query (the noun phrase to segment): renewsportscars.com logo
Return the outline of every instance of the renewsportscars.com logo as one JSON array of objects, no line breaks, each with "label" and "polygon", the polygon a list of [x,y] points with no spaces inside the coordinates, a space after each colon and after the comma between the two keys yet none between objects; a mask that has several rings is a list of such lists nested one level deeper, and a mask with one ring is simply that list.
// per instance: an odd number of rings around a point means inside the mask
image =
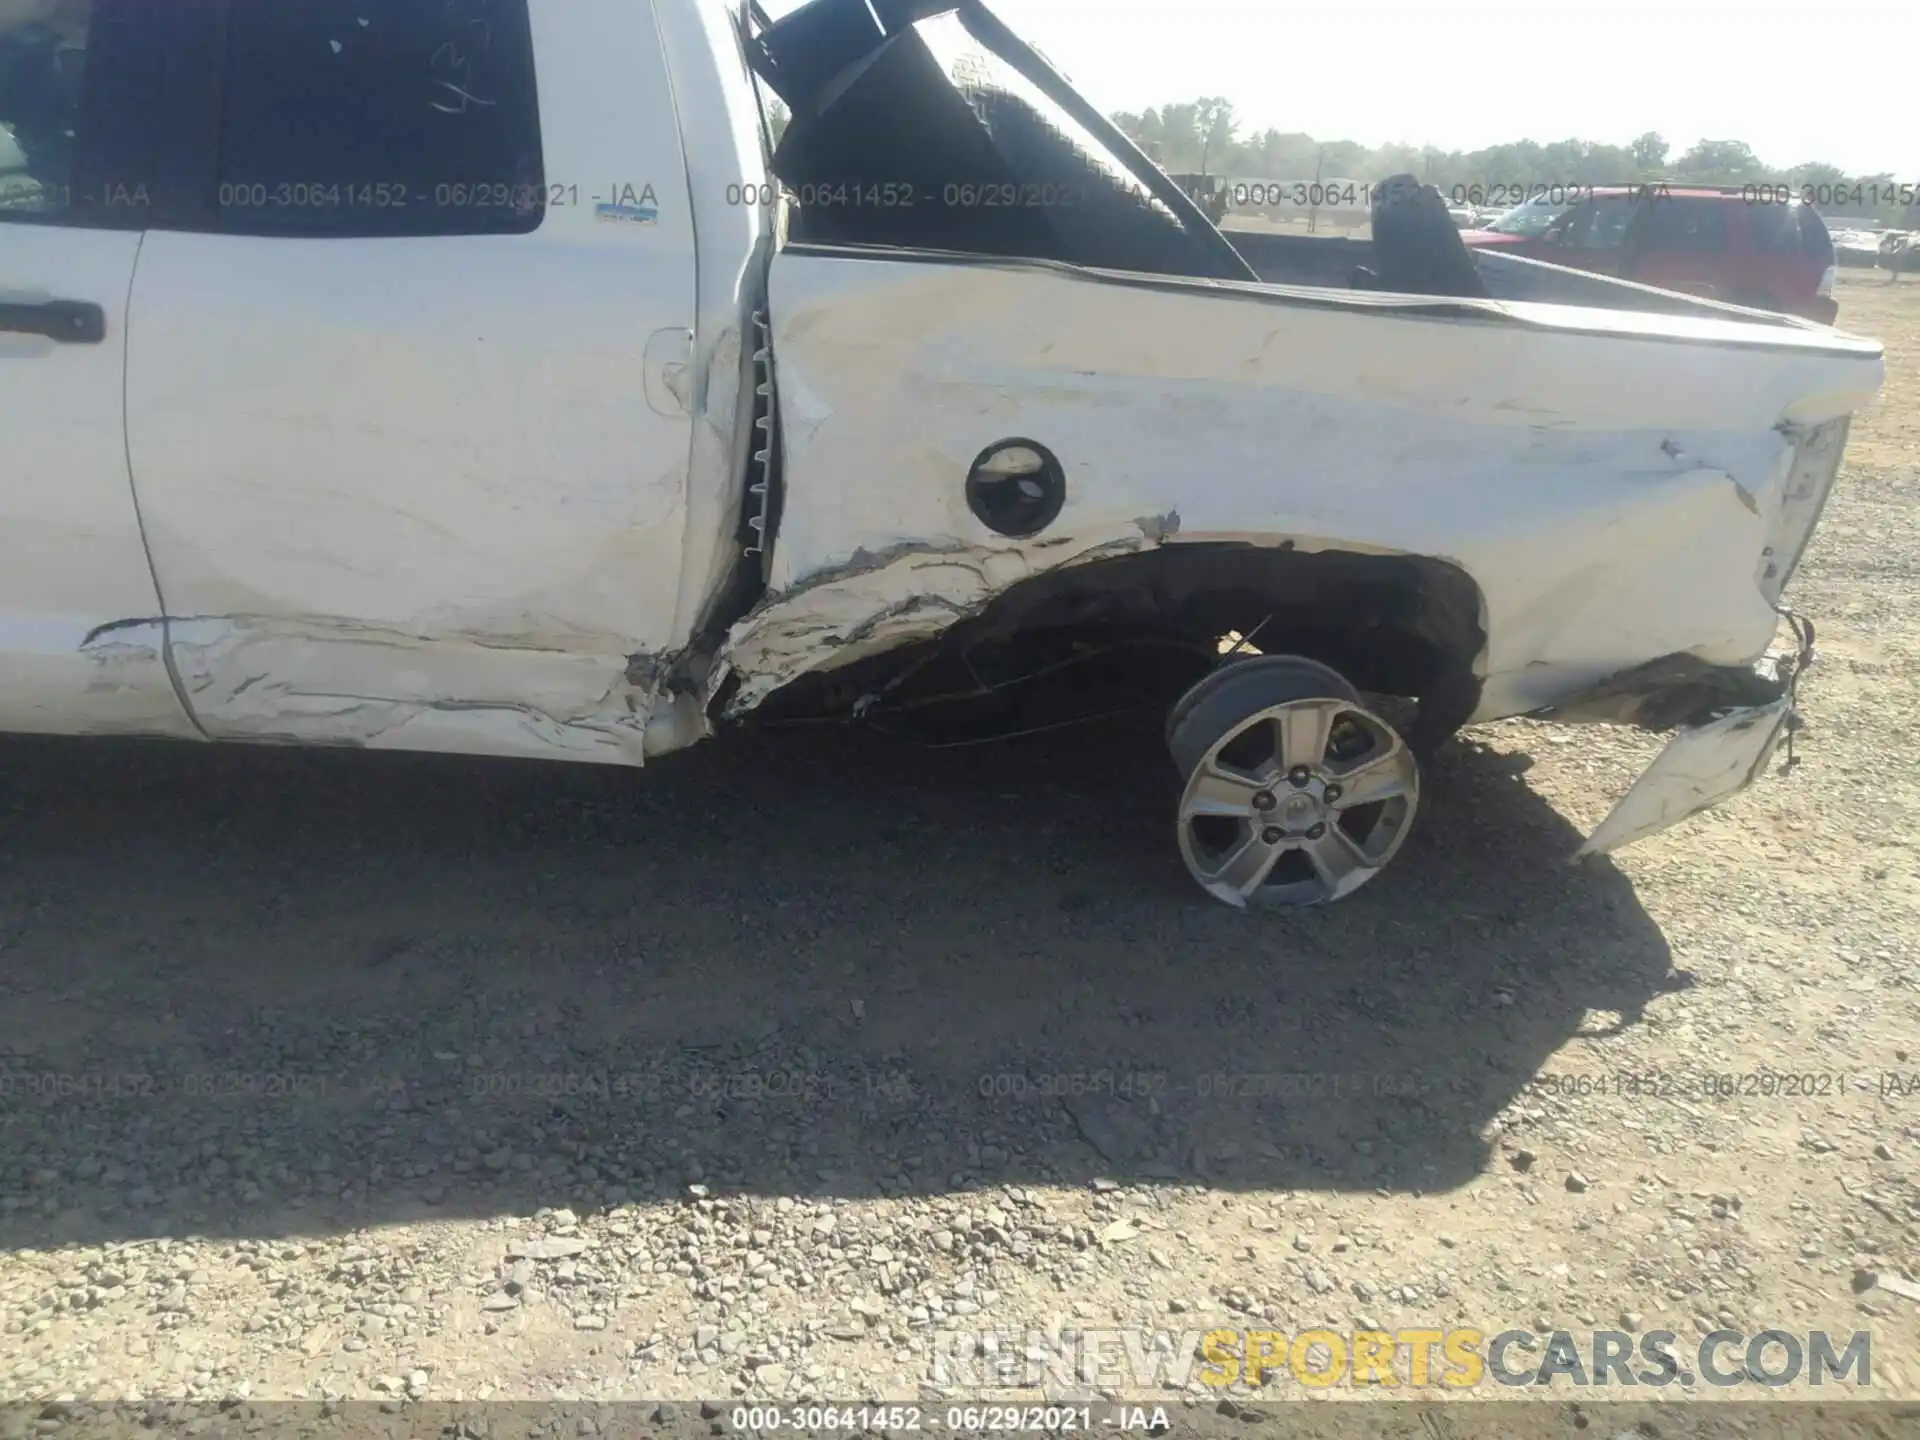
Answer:
[{"label": "renewsportscars.com logo", "polygon": [[1693,1387],[1871,1385],[1871,1334],[1854,1331],[1841,1342],[1827,1332],[1715,1330],[1690,1343],[1671,1330],[1569,1332],[1436,1327],[1340,1331],[1324,1328],[1293,1331],[1223,1329],[1176,1332],[1091,1329],[1015,1334],[946,1330],[933,1336],[929,1378],[936,1384],[980,1391],[1037,1389],[1146,1391],[1200,1386],[1220,1391],[1289,1383],[1315,1390],[1346,1386],[1467,1389],[1484,1386]]}]

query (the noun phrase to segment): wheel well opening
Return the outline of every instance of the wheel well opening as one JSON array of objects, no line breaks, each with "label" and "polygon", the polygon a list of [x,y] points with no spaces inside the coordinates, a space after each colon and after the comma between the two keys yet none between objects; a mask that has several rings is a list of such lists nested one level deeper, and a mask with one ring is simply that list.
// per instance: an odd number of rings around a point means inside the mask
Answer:
[{"label": "wheel well opening", "polygon": [[1485,645],[1482,598],[1471,576],[1454,564],[1427,557],[1189,542],[1051,571],[1007,589],[982,610],[933,639],[800,678],[776,693],[756,713],[769,717],[817,716],[883,706],[1006,696],[1029,678],[1075,669],[1070,686],[1090,702],[1095,688],[1170,699],[1220,660],[1222,636],[1237,635],[1258,652],[1303,654],[1333,667],[1363,691],[1418,700],[1421,730],[1436,742],[1468,719],[1480,696],[1474,666]]}]

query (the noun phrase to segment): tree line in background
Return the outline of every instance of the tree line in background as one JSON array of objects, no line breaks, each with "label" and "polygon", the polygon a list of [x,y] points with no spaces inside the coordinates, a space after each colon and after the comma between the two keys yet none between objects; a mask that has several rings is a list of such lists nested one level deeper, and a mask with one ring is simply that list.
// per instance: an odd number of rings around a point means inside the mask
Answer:
[{"label": "tree line in background", "polygon": [[[1117,112],[1110,118],[1167,171],[1294,182],[1318,178],[1376,182],[1394,174],[1413,173],[1447,193],[1511,192],[1516,187],[1618,184],[1663,179],[1718,185],[1781,184],[1815,187],[1822,213],[1876,219],[1905,228],[1920,228],[1920,206],[1901,206],[1901,178],[1890,174],[1851,176],[1839,166],[1815,162],[1784,169],[1769,168],[1743,141],[1703,140],[1675,158],[1666,139],[1649,131],[1623,147],[1571,139],[1544,144],[1527,140],[1466,152],[1402,145],[1371,148],[1352,141],[1320,141],[1307,134],[1272,129],[1242,138],[1232,103],[1212,97],[1135,112]],[[768,115],[776,144],[791,117],[777,98],[769,97]],[[1839,197],[1836,186],[1866,192],[1860,204]],[[1920,176],[1907,176],[1904,188],[1910,192]]]},{"label": "tree line in background", "polygon": [[1529,139],[1468,152],[1402,145],[1372,148],[1350,141],[1320,141],[1309,135],[1270,129],[1243,137],[1231,102],[1209,97],[1134,113],[1118,112],[1110,118],[1167,171],[1221,175],[1232,178],[1308,181],[1317,178],[1375,182],[1394,174],[1412,173],[1447,194],[1479,188],[1617,184],[1662,179],[1717,185],[1784,184],[1815,187],[1822,213],[1877,218],[1892,225],[1920,226],[1920,207],[1900,204],[1920,176],[1850,175],[1838,166],[1812,162],[1784,169],[1767,166],[1743,141],[1703,140],[1675,158],[1663,136],[1649,131],[1623,147],[1572,139],[1542,144]]}]

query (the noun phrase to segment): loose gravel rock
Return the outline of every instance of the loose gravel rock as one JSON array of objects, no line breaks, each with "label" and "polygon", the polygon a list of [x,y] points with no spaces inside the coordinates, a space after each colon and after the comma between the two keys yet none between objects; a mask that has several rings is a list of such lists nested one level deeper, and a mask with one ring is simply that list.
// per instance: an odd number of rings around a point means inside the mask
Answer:
[{"label": "loose gravel rock", "polygon": [[10,740],[0,761],[0,1399],[242,1402],[360,1398],[398,1407],[501,1398],[678,1402],[661,1422],[710,1425],[697,1401],[938,1397],[941,1332],[1059,1337],[1086,1329],[1404,1327],[1873,1330],[1879,1393],[1914,1394],[1920,1349],[1920,862],[1920,539],[1920,289],[1844,283],[1842,316],[1891,344],[1889,400],[1856,424],[1854,457],[1792,596],[1822,627],[1795,770],[1608,863],[1563,861],[1659,745],[1640,735],[1512,722],[1466,735],[1430,769],[1424,821],[1391,875],[1330,911],[1249,917],[1198,900],[1167,842],[1172,779],[1153,734],[1122,729],[950,753],[863,736],[769,735],[707,745],[640,775],[413,757]]}]

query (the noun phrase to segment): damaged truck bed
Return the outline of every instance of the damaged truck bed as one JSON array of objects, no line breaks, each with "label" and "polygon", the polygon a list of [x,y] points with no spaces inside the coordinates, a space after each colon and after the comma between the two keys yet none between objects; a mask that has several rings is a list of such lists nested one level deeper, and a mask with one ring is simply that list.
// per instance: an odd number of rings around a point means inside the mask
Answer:
[{"label": "damaged truck bed", "polygon": [[[1790,689],[1811,648],[1770,656],[1782,591],[1838,469],[1849,413],[1880,384],[1879,346],[1825,329],[1536,262],[1468,252],[1429,190],[1383,187],[1379,242],[1221,233],[1036,55],[979,5],[814,3],[757,37],[755,66],[795,116],[773,167],[796,200],[769,296],[782,414],[785,512],[764,598],[728,637],[729,713],[743,713],[802,678],[892,653],[969,648],[1062,627],[1187,638],[1264,625],[1260,647],[1327,660],[1362,690],[1418,697],[1415,746],[1431,745],[1458,724],[1556,708],[1562,717],[1683,731],[1585,848],[1607,850],[1681,819],[1749,782],[1790,724]],[[953,483],[997,436],[1035,440],[1065,497],[1044,529],[995,535]],[[842,204],[892,181],[916,195],[912,206]]]},{"label": "damaged truck bed", "polygon": [[[1508,257],[1469,254],[1433,192],[1404,176],[1379,188],[1371,242],[1227,235],[979,0],[813,0],[780,20],[717,0],[500,0],[497,30],[538,58],[537,129],[504,176],[532,195],[525,176],[652,175],[643,192],[513,209],[477,239],[453,206],[399,220],[366,212],[319,238],[178,221],[145,237],[0,228],[0,250],[32,295],[105,297],[81,344],[39,317],[19,344],[48,360],[9,401],[50,415],[32,470],[0,547],[0,728],[489,753],[639,765],[750,718],[802,714],[859,720],[1005,698],[1062,671],[1163,704],[1179,797],[1169,816],[1180,860],[1205,892],[1232,905],[1328,902],[1381,874],[1417,822],[1421,759],[1462,725],[1528,713],[1674,732],[1670,746],[1586,845],[1604,851],[1663,828],[1749,784],[1789,729],[1811,633],[1782,599],[1840,466],[1850,416],[1882,383],[1881,347],[1835,330]],[[777,149],[762,119],[769,92],[792,111]],[[357,105],[351,86],[311,104]]]}]

